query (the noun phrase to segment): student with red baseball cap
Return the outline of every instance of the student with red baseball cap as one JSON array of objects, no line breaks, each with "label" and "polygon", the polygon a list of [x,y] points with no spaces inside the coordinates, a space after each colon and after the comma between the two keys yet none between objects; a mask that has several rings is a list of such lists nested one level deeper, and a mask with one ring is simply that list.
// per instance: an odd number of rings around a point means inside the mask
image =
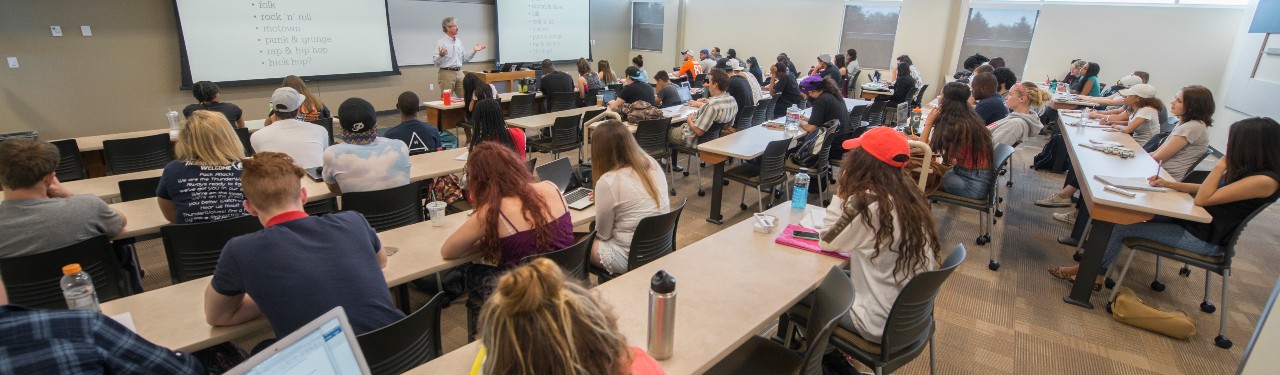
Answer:
[{"label": "student with red baseball cap", "polygon": [[937,269],[940,249],[936,224],[924,195],[913,182],[904,167],[911,158],[906,136],[888,127],[875,127],[858,138],[845,141],[843,147],[849,150],[844,156],[840,167],[838,190],[827,208],[826,218],[822,227],[820,245],[821,249],[850,255],[851,280],[854,286],[855,296],[849,319],[841,319],[840,326],[872,342],[880,342],[890,308],[907,282],[918,273]]}]

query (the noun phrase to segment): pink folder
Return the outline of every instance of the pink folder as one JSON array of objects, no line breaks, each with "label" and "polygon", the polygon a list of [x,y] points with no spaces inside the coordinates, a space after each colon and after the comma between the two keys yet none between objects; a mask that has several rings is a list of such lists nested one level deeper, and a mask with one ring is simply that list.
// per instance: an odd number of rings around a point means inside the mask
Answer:
[{"label": "pink folder", "polygon": [[842,259],[849,259],[849,255],[834,252],[830,252],[821,250],[818,241],[796,238],[792,236],[792,232],[798,230],[804,232],[813,232],[813,230],[796,224],[789,224],[775,240],[776,243],[828,256],[835,257]]}]

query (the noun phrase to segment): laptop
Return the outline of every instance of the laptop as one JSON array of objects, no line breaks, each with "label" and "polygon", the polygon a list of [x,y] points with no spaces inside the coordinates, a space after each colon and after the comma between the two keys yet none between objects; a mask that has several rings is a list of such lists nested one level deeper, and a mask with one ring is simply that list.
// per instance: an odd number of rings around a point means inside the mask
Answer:
[{"label": "laptop", "polygon": [[606,103],[611,102],[617,98],[617,92],[612,90],[602,90],[598,93],[603,96],[603,101]]},{"label": "laptop", "polygon": [[513,72],[523,65],[523,63],[505,63],[501,66],[500,71],[503,72]]},{"label": "laptop", "polygon": [[319,182],[323,181],[323,167],[315,167],[309,168],[304,169],[306,175],[314,181]]},{"label": "laptop", "polygon": [[371,374],[354,332],[343,309],[339,306],[329,311],[227,372],[232,375],[247,374]]},{"label": "laptop", "polygon": [[680,98],[682,104],[687,103],[692,100],[692,97],[690,89],[687,85],[681,85],[676,88],[678,94]]},{"label": "laptop", "polygon": [[536,173],[541,180],[553,182],[561,191],[565,201],[571,209],[582,210],[594,204],[588,197],[592,190],[580,187],[567,191],[570,187],[574,174],[568,158],[563,157],[543,165],[536,168]]}]

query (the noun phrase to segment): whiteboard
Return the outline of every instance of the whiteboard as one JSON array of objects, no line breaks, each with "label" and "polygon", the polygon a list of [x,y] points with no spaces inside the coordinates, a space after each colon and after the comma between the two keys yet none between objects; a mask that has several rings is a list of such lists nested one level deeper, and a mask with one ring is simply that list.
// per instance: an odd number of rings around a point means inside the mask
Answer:
[{"label": "whiteboard", "polygon": [[462,42],[464,47],[472,47],[478,42],[489,47],[477,53],[470,62],[493,61],[497,50],[496,23],[496,10],[493,4],[487,4],[441,0],[388,0],[388,5],[390,26],[398,66],[430,65],[434,56],[438,53],[435,47],[436,41],[444,35],[440,25],[444,18],[450,16],[456,17],[460,30],[458,37]]}]

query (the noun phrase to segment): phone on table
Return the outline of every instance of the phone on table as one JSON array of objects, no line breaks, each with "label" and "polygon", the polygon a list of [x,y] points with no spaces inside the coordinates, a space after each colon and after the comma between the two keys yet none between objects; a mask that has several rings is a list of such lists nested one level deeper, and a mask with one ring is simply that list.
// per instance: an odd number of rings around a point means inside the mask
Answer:
[{"label": "phone on table", "polygon": [[795,238],[809,240],[817,241],[820,239],[818,233],[798,230],[793,230],[791,235]]}]

